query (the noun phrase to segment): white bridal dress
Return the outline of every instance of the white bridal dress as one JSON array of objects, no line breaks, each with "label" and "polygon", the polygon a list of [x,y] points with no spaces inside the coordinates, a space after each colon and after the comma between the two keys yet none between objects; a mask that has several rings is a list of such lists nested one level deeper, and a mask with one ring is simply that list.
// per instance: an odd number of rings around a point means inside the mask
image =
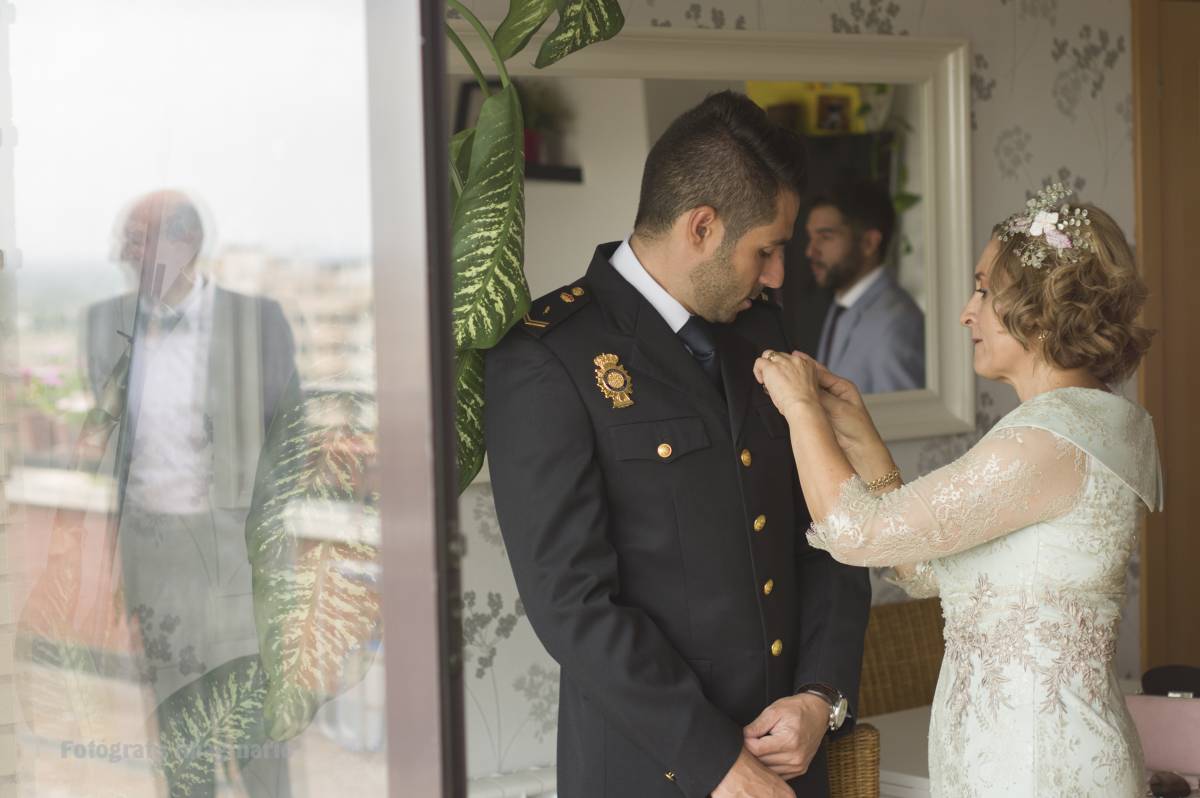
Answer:
[{"label": "white bridal dress", "polygon": [[809,532],[810,542],[844,562],[860,565],[916,564],[915,573],[900,584],[914,596],[940,595],[945,619],[945,655],[933,704],[929,743],[930,788],[934,797],[1129,797],[1145,795],[1141,748],[1113,669],[1116,637],[1125,590],[1126,567],[1135,546],[1142,505],[1161,509],[1161,474],[1151,419],[1144,410],[1121,397],[1098,390],[1065,388],[1038,395],[1015,409],[959,460],[891,493],[875,498],[857,477],[847,482],[833,511]]}]

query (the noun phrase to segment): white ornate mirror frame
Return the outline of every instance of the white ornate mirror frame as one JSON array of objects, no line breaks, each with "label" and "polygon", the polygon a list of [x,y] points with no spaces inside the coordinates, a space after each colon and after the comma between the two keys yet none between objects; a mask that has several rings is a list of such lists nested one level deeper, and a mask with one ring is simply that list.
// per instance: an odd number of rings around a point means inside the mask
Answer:
[{"label": "white ornate mirror frame", "polygon": [[[541,72],[530,64],[540,45],[541,35],[507,65],[512,76],[706,80],[762,80],[910,84],[918,98],[918,115],[912,122],[919,143],[925,231],[929,264],[925,271],[927,306],[926,353],[927,389],[867,396],[868,406],[884,438],[891,441],[960,433],[974,429],[976,388],[971,341],[958,322],[962,306],[973,289],[970,192],[969,63],[967,41],[894,36],[824,35],[730,31],[648,29],[623,31],[611,41],[587,47]],[[470,74],[459,53],[448,47],[448,70],[452,75]],[[485,52],[473,30],[456,24],[455,28],[473,52]]]}]

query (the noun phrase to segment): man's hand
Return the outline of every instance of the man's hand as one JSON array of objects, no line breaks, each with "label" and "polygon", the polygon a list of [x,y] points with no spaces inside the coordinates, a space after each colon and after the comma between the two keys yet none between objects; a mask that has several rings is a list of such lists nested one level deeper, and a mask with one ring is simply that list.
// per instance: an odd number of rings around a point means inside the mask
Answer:
[{"label": "man's hand", "polygon": [[781,699],[768,706],[744,731],[744,746],[764,765],[785,780],[804,774],[820,746],[829,727],[829,705],[820,695],[802,694]]},{"label": "man's hand", "polygon": [[794,798],[795,794],[782,778],[763,765],[744,746],[737,759],[725,777],[711,794],[711,798]]}]

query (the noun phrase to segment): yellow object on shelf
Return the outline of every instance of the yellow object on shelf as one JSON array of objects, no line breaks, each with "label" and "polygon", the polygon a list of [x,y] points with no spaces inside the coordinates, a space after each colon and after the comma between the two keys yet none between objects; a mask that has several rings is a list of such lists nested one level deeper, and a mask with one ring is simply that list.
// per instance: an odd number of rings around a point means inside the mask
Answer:
[{"label": "yellow object on shelf", "polygon": [[867,132],[865,121],[861,113],[862,97],[862,88],[859,84],[839,83],[768,81],[746,81],[746,95],[764,110],[774,106],[794,105],[799,107],[798,132],[808,135],[830,135]]}]

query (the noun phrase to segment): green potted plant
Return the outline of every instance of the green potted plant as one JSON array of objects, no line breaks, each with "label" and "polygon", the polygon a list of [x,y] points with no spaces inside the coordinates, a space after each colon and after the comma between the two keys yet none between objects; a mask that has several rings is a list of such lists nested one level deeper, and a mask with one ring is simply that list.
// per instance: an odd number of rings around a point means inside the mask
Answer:
[{"label": "green potted plant", "polygon": [[572,112],[559,87],[551,81],[515,81],[524,119],[524,149],[526,163],[531,165],[546,164],[557,164],[561,162],[561,135],[572,117]]}]

